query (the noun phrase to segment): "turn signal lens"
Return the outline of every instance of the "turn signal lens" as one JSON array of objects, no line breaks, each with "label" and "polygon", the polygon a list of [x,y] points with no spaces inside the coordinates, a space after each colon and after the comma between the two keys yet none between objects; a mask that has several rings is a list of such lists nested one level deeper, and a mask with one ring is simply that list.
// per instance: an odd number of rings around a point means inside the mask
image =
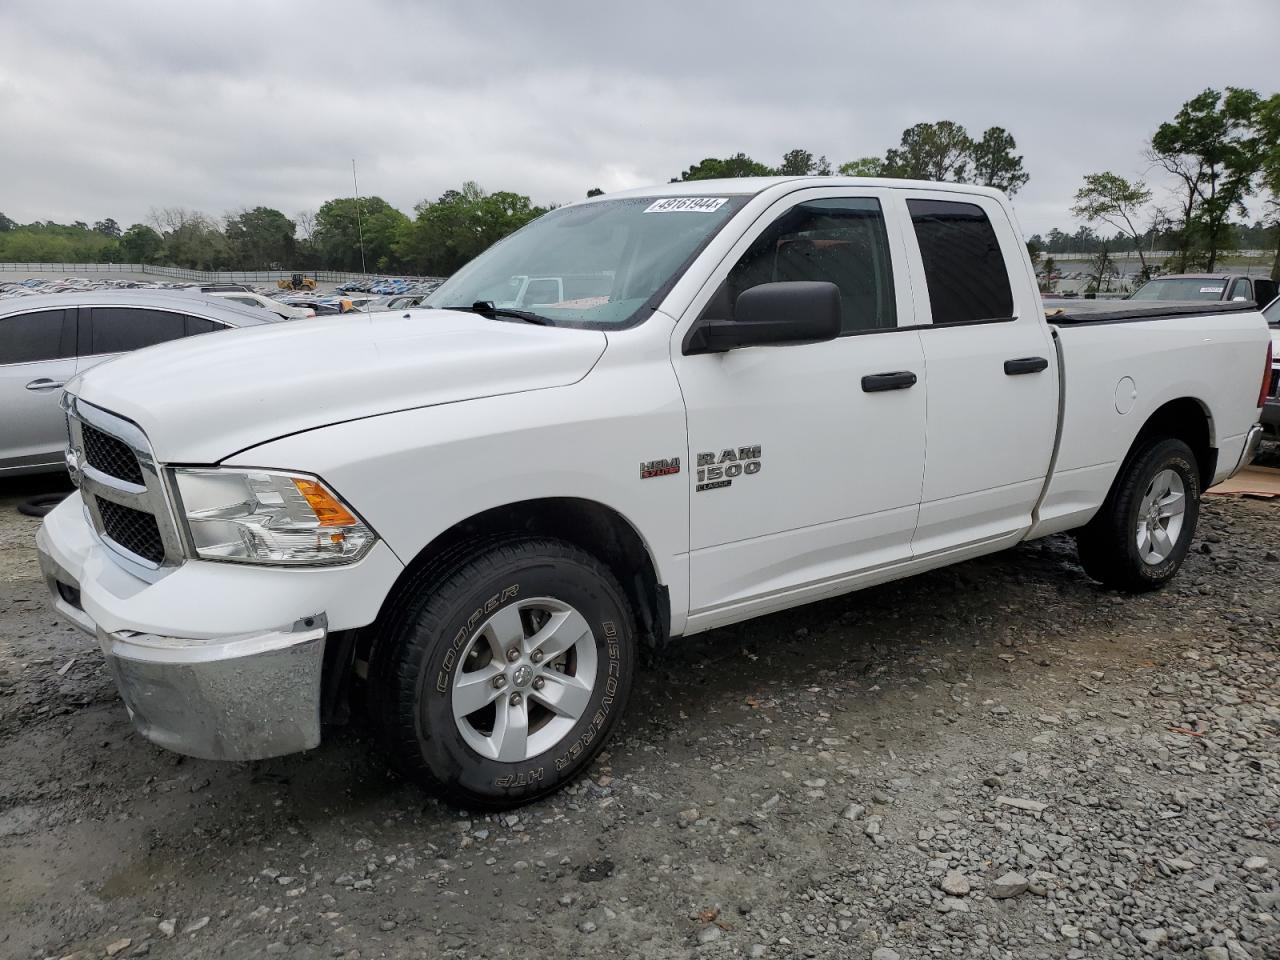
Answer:
[{"label": "turn signal lens", "polygon": [[321,527],[350,527],[356,525],[358,521],[349,511],[320,484],[312,480],[294,477],[293,482],[312,509]]}]

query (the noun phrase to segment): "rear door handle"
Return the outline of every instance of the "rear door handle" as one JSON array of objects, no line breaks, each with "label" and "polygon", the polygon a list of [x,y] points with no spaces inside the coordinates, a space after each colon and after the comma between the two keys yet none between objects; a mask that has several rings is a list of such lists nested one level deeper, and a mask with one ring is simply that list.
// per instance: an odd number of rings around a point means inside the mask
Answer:
[{"label": "rear door handle", "polygon": [[38,378],[26,384],[25,389],[32,391],[46,391],[61,388],[65,385],[65,381],[57,381],[47,378]]},{"label": "rear door handle", "polygon": [[1048,368],[1048,360],[1042,357],[1026,357],[1008,360],[1004,361],[1004,371],[1007,376],[1020,375],[1040,372]]},{"label": "rear door handle", "polygon": [[868,375],[861,378],[861,385],[863,392],[878,392],[911,388],[917,381],[917,377],[913,372],[905,371],[898,371]]}]

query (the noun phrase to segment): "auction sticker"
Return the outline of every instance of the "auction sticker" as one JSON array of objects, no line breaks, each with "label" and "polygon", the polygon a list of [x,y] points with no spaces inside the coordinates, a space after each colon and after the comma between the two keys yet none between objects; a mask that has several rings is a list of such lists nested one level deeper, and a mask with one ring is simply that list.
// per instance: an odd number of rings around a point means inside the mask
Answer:
[{"label": "auction sticker", "polygon": [[726,203],[728,198],[700,197],[680,197],[655,200],[643,213],[687,212],[708,213],[713,212]]},{"label": "auction sticker", "polygon": [[1202,286],[1199,290],[1200,293],[1204,294],[1206,293],[1221,294],[1224,288],[1220,286]]}]

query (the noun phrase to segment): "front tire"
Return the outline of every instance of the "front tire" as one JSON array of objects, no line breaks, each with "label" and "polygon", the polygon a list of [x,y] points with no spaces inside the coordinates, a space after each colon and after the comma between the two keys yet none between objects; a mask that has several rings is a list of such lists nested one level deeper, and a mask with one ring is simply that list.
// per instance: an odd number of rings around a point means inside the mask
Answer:
[{"label": "front tire", "polygon": [[1077,536],[1079,560],[1089,576],[1108,586],[1134,593],[1162,588],[1177,572],[1186,557],[1197,526],[1200,502],[1200,477],[1195,455],[1187,444],[1175,438],[1149,440],[1129,461],[1098,514]]},{"label": "front tire", "polygon": [[627,598],[610,571],[578,547],[553,539],[525,539],[491,545],[410,583],[393,606],[371,663],[372,698],[382,739],[400,769],[454,803],[473,808],[503,809],[525,803],[556,790],[579,775],[602,748],[625,707],[635,670],[636,638]]}]

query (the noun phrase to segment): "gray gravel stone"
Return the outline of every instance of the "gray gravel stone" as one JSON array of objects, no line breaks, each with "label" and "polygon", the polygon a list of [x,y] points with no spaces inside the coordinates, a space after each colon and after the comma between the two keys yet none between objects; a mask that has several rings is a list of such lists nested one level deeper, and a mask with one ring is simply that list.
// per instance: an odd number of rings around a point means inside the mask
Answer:
[{"label": "gray gravel stone", "polygon": [[986,892],[991,897],[997,899],[1005,899],[1018,896],[1027,891],[1029,886],[1029,881],[1023,876],[1015,872],[1007,872],[989,885]]}]

